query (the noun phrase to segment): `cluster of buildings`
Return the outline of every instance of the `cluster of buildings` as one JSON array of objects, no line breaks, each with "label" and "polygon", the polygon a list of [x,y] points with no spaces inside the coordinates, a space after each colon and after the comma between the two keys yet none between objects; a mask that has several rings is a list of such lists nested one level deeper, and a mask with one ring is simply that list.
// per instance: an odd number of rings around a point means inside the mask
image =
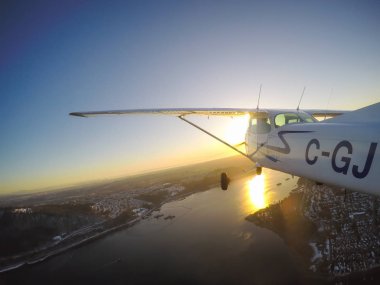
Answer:
[{"label": "cluster of buildings", "polygon": [[14,208],[12,211],[13,214],[29,214],[33,212],[34,211],[30,208]]},{"label": "cluster of buildings", "polygon": [[145,212],[147,206],[149,206],[153,203],[135,198],[142,194],[146,194],[154,192],[161,192],[166,191],[170,197],[176,195],[185,189],[185,187],[179,184],[166,183],[161,185],[156,185],[149,187],[141,189],[137,189],[133,191],[128,191],[116,193],[94,200],[91,209],[96,213],[111,218],[115,218],[127,210],[131,210],[134,214],[139,215]]},{"label": "cluster of buildings", "polygon": [[[81,197],[77,197],[63,203],[65,204],[76,205],[89,204],[92,211],[94,213],[101,216],[112,219],[117,217],[127,211],[132,211],[136,216],[141,216],[144,211],[152,205],[150,202],[142,200],[139,196],[152,193],[165,192],[168,197],[174,196],[185,190],[184,186],[180,184],[165,183],[163,184],[158,184],[147,187],[143,187],[125,191],[118,191],[113,193],[107,192],[103,193],[100,191],[91,195]],[[33,214],[33,207],[18,207],[11,210],[12,214]],[[0,207],[0,216],[2,216],[4,211],[3,212]]]},{"label": "cluster of buildings", "polygon": [[317,227],[317,234],[315,238],[311,243],[315,253],[311,261],[312,263],[311,269],[320,272],[336,276],[341,276],[356,272],[364,271],[375,267],[380,266],[380,198],[372,195],[355,192],[351,192],[322,185],[322,186],[315,185],[311,187],[299,187],[304,192],[302,203],[303,214],[311,220]]},{"label": "cluster of buildings", "polygon": [[120,195],[116,194],[118,195],[111,195],[110,197],[106,197],[98,201],[91,205],[91,209],[96,213],[111,218],[115,218],[121,214],[125,211],[129,209],[128,196],[126,195]]}]

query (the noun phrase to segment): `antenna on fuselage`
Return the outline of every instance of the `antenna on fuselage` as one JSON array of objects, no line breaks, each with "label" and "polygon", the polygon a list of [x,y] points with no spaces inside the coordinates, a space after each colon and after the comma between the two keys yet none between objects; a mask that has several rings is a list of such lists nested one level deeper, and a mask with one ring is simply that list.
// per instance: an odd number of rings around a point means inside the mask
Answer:
[{"label": "antenna on fuselage", "polygon": [[261,96],[262,84],[260,84],[259,94],[258,99],[257,106],[256,110],[257,108],[257,113],[259,109],[260,98]]},{"label": "antenna on fuselage", "polygon": [[258,121],[258,116],[260,100],[262,87],[262,84],[260,84],[259,94],[258,99],[256,111],[256,140],[257,144],[256,148],[258,151],[259,147],[259,139],[258,132],[259,134],[258,129],[259,128]]},{"label": "antenna on fuselage", "polygon": [[[256,140],[257,146],[256,144],[256,149],[255,153],[259,150],[260,146],[259,141],[259,130],[258,132],[259,126],[258,116],[259,111],[260,97],[261,99],[262,84],[260,84],[259,94],[257,103],[256,114]],[[261,175],[262,169],[261,165],[257,162],[256,163],[256,173],[257,175]]]},{"label": "antenna on fuselage", "polygon": [[304,86],[300,99],[296,110],[297,110],[298,113],[300,105],[300,104],[302,100],[303,96],[305,92],[306,86]]}]

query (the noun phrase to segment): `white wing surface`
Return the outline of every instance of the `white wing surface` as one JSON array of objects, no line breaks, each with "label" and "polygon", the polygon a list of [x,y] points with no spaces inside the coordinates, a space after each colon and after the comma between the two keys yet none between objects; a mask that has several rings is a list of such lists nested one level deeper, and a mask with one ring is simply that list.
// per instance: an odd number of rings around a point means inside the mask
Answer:
[{"label": "white wing surface", "polygon": [[161,115],[170,115],[180,117],[188,115],[195,115],[218,116],[241,116],[249,114],[253,117],[266,117],[268,112],[261,110],[257,111],[256,109],[229,108],[161,108],[156,109],[138,109],[116,110],[103,111],[81,112],[73,112],[69,114],[73,116],[85,117],[89,117],[103,115],[142,115],[146,114]]},{"label": "white wing surface", "polygon": [[332,110],[314,109],[307,109],[309,110],[302,109],[302,111],[306,112],[315,117],[335,117],[343,114],[348,112],[350,111],[338,110]]}]

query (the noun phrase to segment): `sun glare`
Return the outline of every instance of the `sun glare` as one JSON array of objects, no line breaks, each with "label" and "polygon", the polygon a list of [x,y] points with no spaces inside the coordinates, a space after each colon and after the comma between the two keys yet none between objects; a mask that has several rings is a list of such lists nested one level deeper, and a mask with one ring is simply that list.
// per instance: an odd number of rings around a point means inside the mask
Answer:
[{"label": "sun glare", "polygon": [[254,177],[250,180],[248,181],[249,199],[253,210],[258,210],[266,207],[267,205],[267,201],[265,195],[265,178],[263,173],[262,175],[258,175]]},{"label": "sun glare", "polygon": [[231,144],[238,144],[244,142],[245,138],[245,134],[247,130],[249,121],[249,116],[248,114],[244,116],[235,117],[231,119],[231,123],[228,125],[224,135],[227,142]]}]

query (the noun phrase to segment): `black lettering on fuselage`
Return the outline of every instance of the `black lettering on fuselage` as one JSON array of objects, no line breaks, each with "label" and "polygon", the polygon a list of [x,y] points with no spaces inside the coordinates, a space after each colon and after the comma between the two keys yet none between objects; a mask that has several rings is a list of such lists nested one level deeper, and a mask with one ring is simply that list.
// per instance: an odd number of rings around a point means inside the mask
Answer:
[{"label": "black lettering on fuselage", "polygon": [[312,159],[309,158],[309,151],[312,144],[315,144],[317,150],[321,149],[320,148],[320,144],[318,140],[316,139],[312,139],[308,144],[306,148],[305,156],[306,162],[310,165],[311,165],[315,164],[318,158],[317,156],[313,156],[315,157]]},{"label": "black lettering on fuselage", "polygon": [[349,142],[345,140],[346,141],[341,141],[335,148],[333,152],[331,163],[332,163],[332,167],[336,173],[342,173],[346,175],[348,171],[351,159],[352,158],[343,156],[340,160],[345,163],[344,164],[343,166],[338,166],[336,162],[336,157],[338,152],[341,148],[345,148],[347,149],[347,153],[351,155],[352,153],[352,144]]},{"label": "black lettering on fuselage", "polygon": [[357,165],[353,165],[353,167],[352,172],[355,177],[361,179],[367,176],[371,167],[376,149],[377,147],[377,143],[374,143],[372,142],[370,147],[369,150],[365,164],[364,168],[362,172],[359,172],[358,169],[359,168]]},{"label": "black lettering on fuselage", "polygon": [[[341,173],[347,175],[349,170],[354,150],[353,145],[348,140],[343,140],[338,143],[335,147],[332,153],[331,162],[332,169],[337,173]],[[366,160],[363,169],[359,172],[359,166],[354,164],[352,167],[352,175],[356,178],[360,179],[365,178],[368,174],[371,168],[377,147],[378,143],[372,142],[369,148]],[[314,157],[310,157],[310,150],[313,146],[317,150],[321,149],[320,141],[315,138],[310,140],[306,147],[305,156],[306,162],[310,165],[315,165],[319,158],[318,154],[313,156]],[[321,152],[321,156],[328,159],[330,156],[330,152],[322,149]]]}]

